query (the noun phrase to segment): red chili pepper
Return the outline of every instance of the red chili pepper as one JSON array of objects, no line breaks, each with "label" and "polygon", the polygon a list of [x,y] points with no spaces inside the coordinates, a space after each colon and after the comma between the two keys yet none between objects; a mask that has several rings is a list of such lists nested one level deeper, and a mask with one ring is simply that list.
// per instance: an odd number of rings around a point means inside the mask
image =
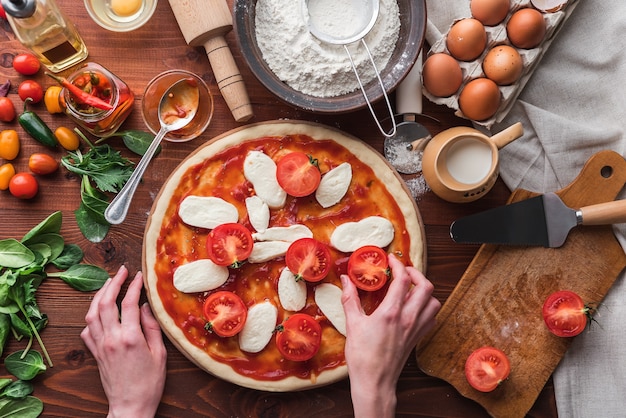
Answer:
[{"label": "red chili pepper", "polygon": [[62,86],[67,89],[78,102],[100,109],[105,110],[110,110],[114,107],[109,103],[99,98],[84,91],[77,86],[73,84],[66,79],[46,72],[46,74],[57,81]]}]

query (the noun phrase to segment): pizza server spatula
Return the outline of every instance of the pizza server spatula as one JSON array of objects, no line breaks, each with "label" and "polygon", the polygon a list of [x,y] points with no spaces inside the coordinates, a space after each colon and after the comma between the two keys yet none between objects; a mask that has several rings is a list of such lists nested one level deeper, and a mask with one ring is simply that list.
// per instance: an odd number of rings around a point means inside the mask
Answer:
[{"label": "pizza server spatula", "polygon": [[402,116],[403,121],[397,125],[395,136],[385,138],[384,145],[384,156],[397,171],[404,174],[413,174],[421,171],[421,158],[420,153],[432,135],[425,127],[416,121],[416,117],[422,113],[422,85],[421,78],[422,56],[421,52],[410,72],[399,85],[396,91],[396,111]]},{"label": "pizza server spatula", "polygon": [[626,200],[619,200],[587,206],[577,209],[572,209],[565,205],[559,196],[554,193],[548,193],[536,197],[499,207],[458,219],[451,225],[450,232],[452,238],[455,242],[466,243],[485,243],[551,247],[555,248],[562,246],[572,228],[579,225],[606,225],[626,222]]}]

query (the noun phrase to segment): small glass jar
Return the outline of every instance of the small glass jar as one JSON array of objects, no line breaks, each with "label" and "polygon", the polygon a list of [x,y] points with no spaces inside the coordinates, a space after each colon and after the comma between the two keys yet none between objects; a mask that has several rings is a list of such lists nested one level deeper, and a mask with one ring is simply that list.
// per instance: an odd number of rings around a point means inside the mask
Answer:
[{"label": "small glass jar", "polygon": [[132,111],[132,106],[134,102],[134,95],[128,85],[115,75],[99,64],[91,62],[86,64],[67,78],[69,82],[84,90],[91,90],[98,97],[111,105],[113,109],[105,110],[79,102],[65,87],[61,93],[60,100],[66,114],[72,118],[75,122],[95,136],[103,138],[110,136],[116,132]]}]

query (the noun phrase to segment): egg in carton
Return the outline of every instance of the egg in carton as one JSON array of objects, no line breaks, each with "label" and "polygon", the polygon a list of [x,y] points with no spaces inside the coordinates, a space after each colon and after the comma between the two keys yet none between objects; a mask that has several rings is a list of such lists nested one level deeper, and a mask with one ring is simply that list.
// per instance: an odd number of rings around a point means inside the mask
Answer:
[{"label": "egg in carton", "polygon": [[[473,16],[460,17],[453,22],[444,36],[431,46],[424,64],[423,73],[424,95],[435,104],[443,104],[455,110],[457,115],[471,120],[477,124],[489,129],[496,123],[501,122],[510,110],[541,59],[551,44],[557,33],[580,0],[510,0],[507,16],[498,24],[491,26],[481,24],[486,34],[486,42],[477,57],[467,60],[457,58],[450,52],[447,42],[448,36],[458,22],[469,19],[476,20]],[[514,13],[524,9],[531,9],[539,12],[545,23],[545,33],[538,45],[526,49],[513,45],[507,33],[507,25]],[[496,83],[486,75],[483,65],[490,51],[498,47],[513,48],[521,61],[521,74],[517,75],[512,83]],[[460,105],[461,94],[469,83],[470,87],[464,94],[464,102],[465,106]],[[470,115],[466,115],[460,110],[464,106]],[[491,98],[483,99],[478,97],[484,95]],[[514,65],[511,60],[507,65]],[[460,52],[455,51],[458,58]]]}]

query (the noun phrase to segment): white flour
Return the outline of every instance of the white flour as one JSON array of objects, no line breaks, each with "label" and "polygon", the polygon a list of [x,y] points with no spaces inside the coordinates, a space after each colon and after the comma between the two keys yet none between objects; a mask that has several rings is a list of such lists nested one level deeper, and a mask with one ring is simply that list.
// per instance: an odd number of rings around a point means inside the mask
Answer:
[{"label": "white flour", "polygon": [[[256,4],[256,39],[265,61],[278,78],[296,90],[317,97],[332,97],[352,92],[359,87],[347,54],[343,46],[323,43],[309,33],[302,2],[298,0],[258,0]],[[363,0],[310,0],[311,13],[319,29],[324,28],[327,33],[336,37],[350,36],[363,26],[363,21],[368,19],[363,14]],[[398,37],[400,25],[399,10],[396,0],[380,0],[380,11],[375,25],[365,39],[380,72],[385,68],[394,49]],[[348,45],[355,64],[364,85],[375,78],[375,73],[363,45],[359,42]]]}]

